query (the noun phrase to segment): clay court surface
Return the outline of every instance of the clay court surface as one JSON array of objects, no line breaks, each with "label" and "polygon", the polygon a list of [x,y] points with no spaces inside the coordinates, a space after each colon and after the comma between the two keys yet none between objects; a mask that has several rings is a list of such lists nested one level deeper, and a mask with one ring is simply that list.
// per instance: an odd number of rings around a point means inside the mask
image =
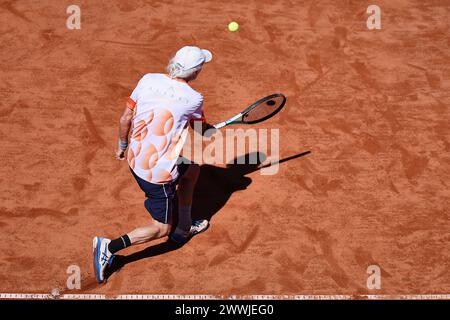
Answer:
[{"label": "clay court surface", "polygon": [[[81,7],[81,30],[66,29],[66,9],[73,1],[1,1],[0,112],[1,161],[0,174],[0,292],[45,293],[57,288],[66,293],[119,294],[204,294],[220,295],[287,294],[450,294],[450,181],[450,41],[449,30],[450,2],[446,0],[346,1],[92,1],[80,0],[75,3]],[[119,120],[127,99],[139,79],[147,72],[163,72],[168,59],[182,46],[192,44],[211,50],[215,56],[192,86],[204,94],[206,118],[212,123],[222,121],[261,97],[280,91],[288,97],[286,107],[275,117],[254,128],[280,129],[280,157],[287,157],[311,150],[310,154],[280,164],[278,175],[266,176],[244,167],[203,166],[195,198],[195,215],[211,217],[211,228],[176,251],[162,241],[125,250],[127,264],[102,286],[96,284],[92,268],[92,236],[116,237],[146,223],[150,217],[143,206],[144,196],[131,175],[126,163],[114,160]],[[67,267],[78,264],[82,273],[82,290],[66,291]],[[367,30],[367,9],[369,4],[378,4],[382,11],[382,30]],[[374,264],[381,266],[382,290],[367,290],[367,266]],[[235,33],[227,31],[229,21],[238,20],[241,29]]]}]

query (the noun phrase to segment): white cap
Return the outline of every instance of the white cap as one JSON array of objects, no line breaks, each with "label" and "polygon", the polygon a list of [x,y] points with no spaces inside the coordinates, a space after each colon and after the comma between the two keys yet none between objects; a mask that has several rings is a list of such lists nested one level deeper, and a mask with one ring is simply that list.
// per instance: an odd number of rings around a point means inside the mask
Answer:
[{"label": "white cap", "polygon": [[184,71],[186,71],[194,68],[212,60],[212,54],[210,51],[193,46],[185,46],[178,51],[173,59],[173,62],[178,63]]}]

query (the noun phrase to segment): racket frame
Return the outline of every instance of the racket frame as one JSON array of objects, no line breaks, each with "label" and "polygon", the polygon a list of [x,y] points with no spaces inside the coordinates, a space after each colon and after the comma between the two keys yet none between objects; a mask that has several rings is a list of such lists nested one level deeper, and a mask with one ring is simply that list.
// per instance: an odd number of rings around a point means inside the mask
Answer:
[{"label": "racket frame", "polygon": [[[286,102],[286,97],[280,93],[276,93],[271,95],[264,97],[255,102],[243,111],[229,119],[223,122],[214,125],[214,128],[218,129],[231,124],[253,124],[261,122],[266,120],[272,117],[278,113],[284,106]],[[266,116],[260,119],[253,121],[246,121],[242,120],[240,121],[236,121],[237,119],[242,118],[248,113],[262,103],[262,102],[270,100],[282,96],[283,100],[279,107],[273,112]]]}]

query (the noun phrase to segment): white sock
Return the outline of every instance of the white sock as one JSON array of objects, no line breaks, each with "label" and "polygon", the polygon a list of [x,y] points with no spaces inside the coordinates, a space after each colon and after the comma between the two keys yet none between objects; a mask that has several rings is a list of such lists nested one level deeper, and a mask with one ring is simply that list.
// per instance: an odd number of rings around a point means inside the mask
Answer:
[{"label": "white sock", "polygon": [[183,205],[185,206],[180,205],[179,208],[179,218],[177,228],[178,228],[184,231],[189,231],[191,227],[192,223],[191,212],[191,205]]}]

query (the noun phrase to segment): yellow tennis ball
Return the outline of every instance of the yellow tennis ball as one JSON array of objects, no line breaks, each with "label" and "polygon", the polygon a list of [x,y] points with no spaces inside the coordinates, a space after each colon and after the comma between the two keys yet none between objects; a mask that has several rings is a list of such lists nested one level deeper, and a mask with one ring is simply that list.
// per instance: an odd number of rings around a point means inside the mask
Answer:
[{"label": "yellow tennis ball", "polygon": [[233,21],[234,22],[230,22],[228,26],[229,31],[234,32],[238,30],[239,28],[239,24],[237,22]]}]

